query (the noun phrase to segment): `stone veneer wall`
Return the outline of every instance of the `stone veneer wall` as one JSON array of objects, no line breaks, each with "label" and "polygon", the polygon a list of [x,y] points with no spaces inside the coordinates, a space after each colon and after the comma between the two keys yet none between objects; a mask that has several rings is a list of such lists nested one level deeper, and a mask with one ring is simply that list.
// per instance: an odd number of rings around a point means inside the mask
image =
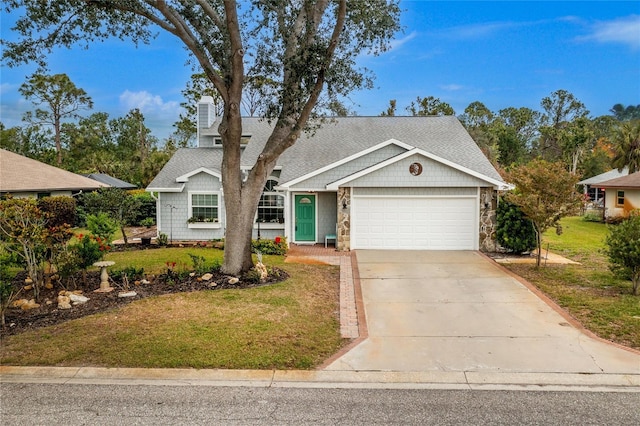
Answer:
[{"label": "stone veneer wall", "polygon": [[[486,252],[495,252],[497,248],[495,234],[496,226],[497,193],[492,187],[481,188],[480,195],[480,223],[479,246],[480,250]],[[339,188],[337,195],[337,218],[338,222],[337,231],[337,251],[350,251],[350,217],[351,199],[350,188]],[[486,202],[488,202],[488,207],[484,207]],[[347,209],[342,207],[346,203]]]},{"label": "stone veneer wall", "polygon": [[[497,247],[495,234],[496,228],[497,192],[490,187],[486,188],[480,188],[480,222],[479,245],[480,250],[486,252],[495,252]],[[488,207],[484,206],[488,201]]]},{"label": "stone veneer wall", "polygon": [[[337,251],[350,251],[350,217],[351,199],[350,188],[338,188],[337,199]],[[346,204],[347,208],[345,210],[342,206]]]}]

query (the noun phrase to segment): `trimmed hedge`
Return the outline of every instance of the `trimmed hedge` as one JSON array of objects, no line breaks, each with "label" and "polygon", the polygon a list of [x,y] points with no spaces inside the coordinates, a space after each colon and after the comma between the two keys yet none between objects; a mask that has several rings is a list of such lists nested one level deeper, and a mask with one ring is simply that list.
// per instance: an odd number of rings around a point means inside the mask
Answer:
[{"label": "trimmed hedge", "polygon": [[252,240],[252,250],[254,253],[259,252],[265,255],[285,255],[288,249],[285,237],[276,237],[275,240],[264,239],[256,240]]}]

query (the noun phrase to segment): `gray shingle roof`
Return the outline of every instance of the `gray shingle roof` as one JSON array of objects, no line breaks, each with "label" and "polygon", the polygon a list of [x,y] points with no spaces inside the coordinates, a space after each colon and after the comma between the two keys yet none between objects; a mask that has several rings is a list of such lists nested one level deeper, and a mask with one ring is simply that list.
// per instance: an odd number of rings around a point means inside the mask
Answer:
[{"label": "gray shingle roof", "polygon": [[176,182],[176,178],[203,167],[211,170],[220,171],[222,160],[222,148],[180,148],[171,158],[156,177],[152,181],[147,188],[147,190],[169,189],[176,189],[185,184]]},{"label": "gray shingle roof", "polygon": [[[481,151],[457,118],[452,116],[438,117],[359,117],[328,118],[315,132],[302,134],[299,140],[279,157],[278,165],[282,167],[280,182],[282,184],[386,141],[394,139],[448,160],[493,179],[504,181]],[[150,185],[149,188],[171,188],[178,187],[175,178],[199,167],[213,168],[219,171],[222,157],[221,148],[193,148],[179,150]],[[243,154],[243,166],[250,168],[255,162],[272,130],[272,126],[265,120],[254,118],[243,118],[243,134],[252,136]],[[215,122],[210,129],[217,129],[220,122]]]},{"label": "gray shingle roof", "polygon": [[92,174],[83,175],[98,182],[104,183],[112,187],[123,189],[133,189],[137,188],[137,186],[104,173],[90,173]]},{"label": "gray shingle roof", "polygon": [[616,169],[614,169],[593,177],[578,182],[578,184],[583,185],[593,185],[610,180],[616,178],[628,175],[628,168],[624,168],[621,172]]}]

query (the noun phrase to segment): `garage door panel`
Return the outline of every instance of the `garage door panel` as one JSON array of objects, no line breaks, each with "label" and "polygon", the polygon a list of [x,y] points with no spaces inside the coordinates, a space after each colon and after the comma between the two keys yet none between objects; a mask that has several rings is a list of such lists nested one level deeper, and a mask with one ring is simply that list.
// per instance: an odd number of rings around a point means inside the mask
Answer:
[{"label": "garage door panel", "polygon": [[460,250],[468,250],[475,249],[475,242],[478,231],[475,198],[365,198],[353,197],[353,248]]}]

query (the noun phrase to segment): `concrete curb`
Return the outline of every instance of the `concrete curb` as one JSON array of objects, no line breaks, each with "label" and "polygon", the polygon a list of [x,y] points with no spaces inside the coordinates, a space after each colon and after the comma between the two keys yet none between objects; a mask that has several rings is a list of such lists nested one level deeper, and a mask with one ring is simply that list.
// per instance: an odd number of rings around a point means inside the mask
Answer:
[{"label": "concrete curb", "polygon": [[462,371],[400,372],[366,371],[325,371],[279,370],[211,370],[177,369],[115,368],[80,367],[24,367],[0,366],[0,383],[19,383],[117,385],[246,387],[313,388],[404,389],[510,390],[616,392],[640,392],[640,374],[586,374],[564,373],[526,373]]}]

